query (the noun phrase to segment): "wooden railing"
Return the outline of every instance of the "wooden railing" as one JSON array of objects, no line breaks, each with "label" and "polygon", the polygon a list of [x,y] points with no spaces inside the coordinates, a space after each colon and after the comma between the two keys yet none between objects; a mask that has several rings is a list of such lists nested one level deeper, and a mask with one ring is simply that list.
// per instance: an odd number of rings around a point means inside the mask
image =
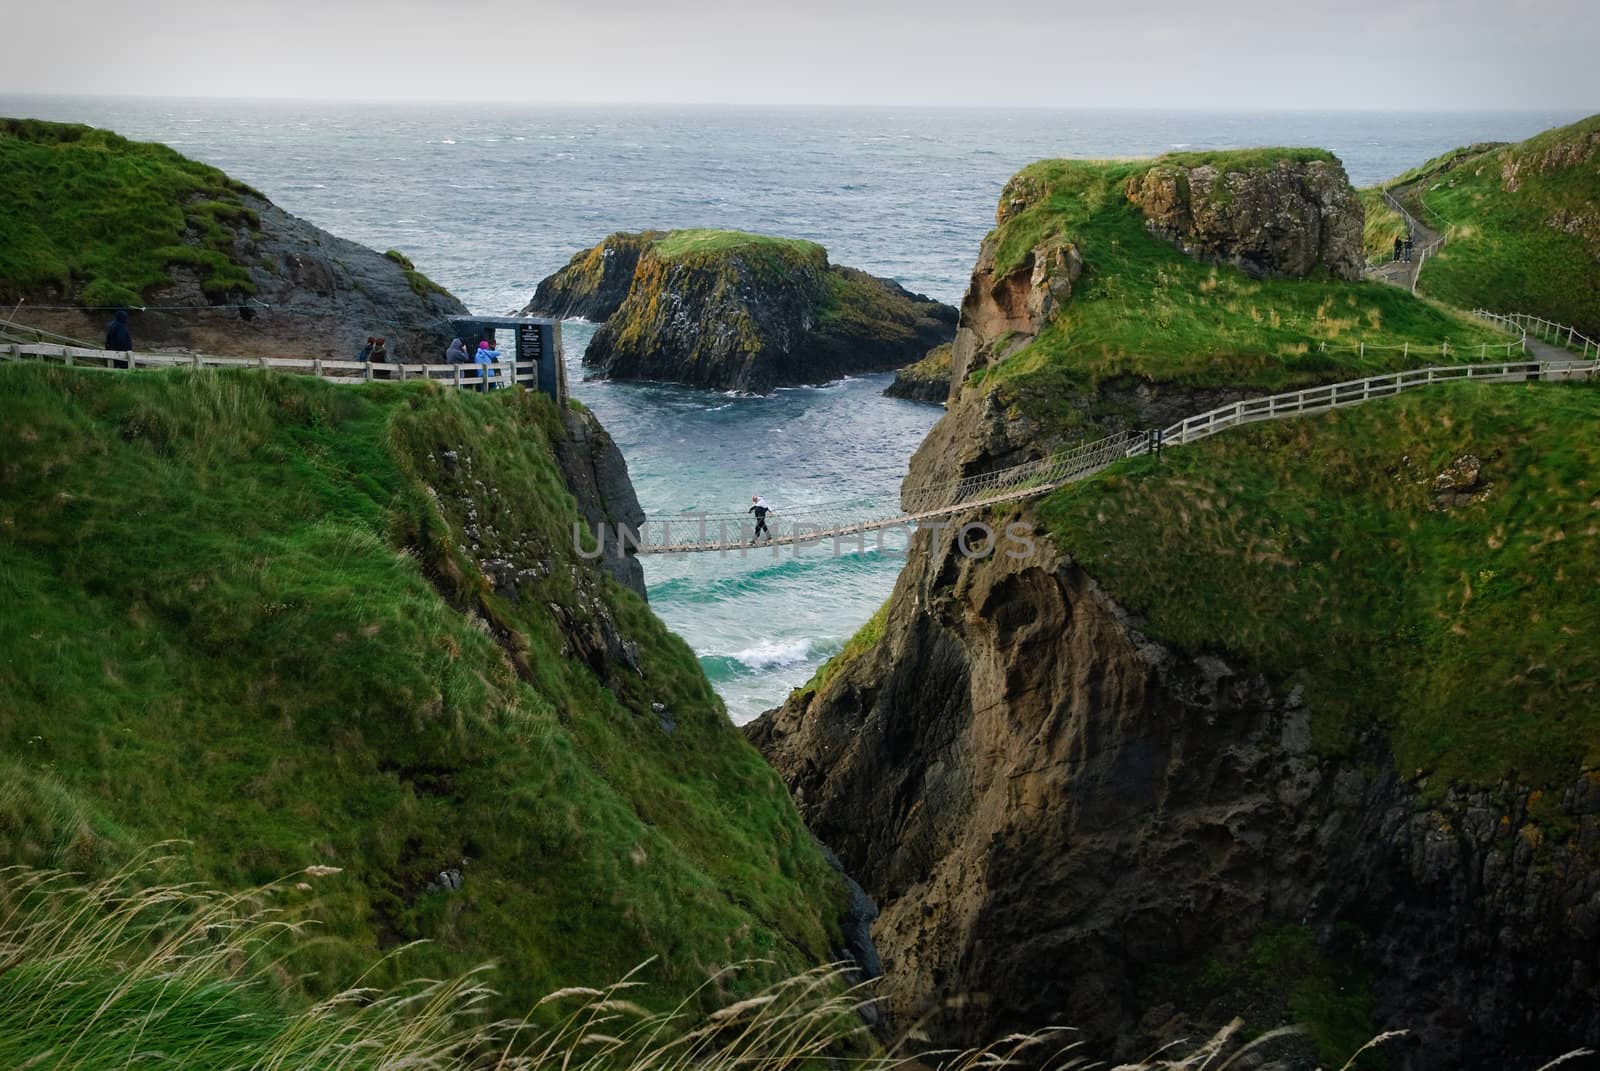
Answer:
[{"label": "wooden railing", "polygon": [[0,360],[35,359],[78,367],[117,370],[157,369],[170,367],[264,369],[311,375],[337,383],[356,383],[386,380],[428,379],[465,389],[485,385],[499,387],[514,383],[536,385],[538,362],[499,361],[489,365],[465,364],[408,364],[312,358],[247,358],[192,354],[122,352],[52,343],[0,342]]}]

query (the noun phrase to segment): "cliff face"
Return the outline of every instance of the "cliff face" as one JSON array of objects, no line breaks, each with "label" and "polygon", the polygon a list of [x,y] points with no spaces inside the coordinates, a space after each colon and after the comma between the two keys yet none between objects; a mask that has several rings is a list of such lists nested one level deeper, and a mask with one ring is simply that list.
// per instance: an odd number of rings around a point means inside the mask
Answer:
[{"label": "cliff face", "polygon": [[[1074,243],[1056,233],[1031,244],[1012,265],[996,266],[1002,237],[998,230],[986,236],[960,309],[960,318],[952,352],[952,385],[960,385],[971,371],[1002,361],[1031,342],[1072,294],[1072,289],[1083,273],[1083,257]],[[996,219],[998,228],[1044,200],[1047,192],[1042,183],[1024,174],[1011,179],[1002,193]]]},{"label": "cliff face", "polygon": [[[257,191],[164,146],[130,142],[104,130],[27,120],[0,120],[0,167],[11,195],[0,209],[0,229],[11,239],[0,257],[0,296],[9,307],[21,301],[17,319],[99,345],[112,306],[132,307],[131,327],[136,348],[176,347],[226,355],[353,358],[368,336],[384,336],[390,360],[440,360],[449,339],[446,317],[467,312],[462,304],[397,252],[381,254],[286,213]],[[92,305],[88,311],[33,308],[29,305]]]},{"label": "cliff face", "polygon": [[946,344],[937,347],[921,360],[898,370],[895,379],[884,392],[886,396],[943,405],[949,398],[952,361],[952,345]]},{"label": "cliff face", "polygon": [[[1285,1067],[1338,1066],[1380,1029],[1412,1030],[1406,1069],[1531,1065],[1600,1037],[1600,849],[1593,686],[1600,662],[1574,644],[1591,609],[1565,579],[1600,568],[1584,475],[1597,456],[1563,460],[1594,408],[1585,392],[1487,395],[1477,386],[1312,420],[1240,430],[1038,500],[951,520],[1007,533],[995,554],[971,557],[953,530],[918,533],[887,609],[883,636],[746,729],[790,786],[804,818],[881,907],[875,931],[890,1014],[958,1047],[1052,1023],[1079,1028],[1123,1059],[1243,1016],[1252,1030],[1305,1021],[1312,1035]],[[1115,428],[1154,426],[1280,385],[1273,360],[1238,358],[1310,293],[1316,304],[1389,298],[1333,279],[1321,209],[1264,245],[1278,274],[1317,251],[1312,280],[1291,284],[1193,264],[1144,229],[1142,207],[1120,195],[1166,167],[1042,162],[1009,183],[962,308],[949,410],[914,455],[906,486],[943,482],[1026,461]],[[1212,323],[1176,361],[1124,361],[1151,337],[1127,309],[1143,286],[1173,323],[1219,289],[1250,296],[1266,314],[1228,321],[1229,299],[1207,310]],[[1392,320],[1429,325],[1435,313],[1399,294]],[[1550,527],[1535,533],[1514,518],[1534,499]],[[1169,306],[1159,289],[1186,278],[1191,296]],[[1336,378],[1342,367],[1327,360],[1296,374]],[[1286,180],[1275,161],[1260,171],[1269,191]],[[1256,173],[1246,152],[1218,174]]]},{"label": "cliff face", "polygon": [[[607,377],[669,381],[713,388],[765,392],[776,386],[818,383],[857,373],[886,370],[911,362],[952,335],[956,311],[863,271],[829,264],[824,249],[811,243],[726,232],[673,232],[666,235],[614,236],[543,283],[530,308],[584,309],[609,315],[585,352],[584,363]],[[610,308],[631,257],[626,297]]]},{"label": "cliff face", "polygon": [[667,232],[647,231],[638,233],[614,232],[596,246],[575,255],[564,268],[541,281],[521,315],[560,318],[580,318],[599,323],[612,316],[627,298],[641,253]]},{"label": "cliff face", "polygon": [[1590,863],[1600,846],[1600,784],[1591,773],[1566,788],[1559,809],[1586,846],[1580,851],[1543,849],[1527,791],[1510,784],[1427,803],[1397,777],[1378,739],[1344,761],[1321,759],[1312,745],[1310,697],[1214,656],[1192,656],[1151,640],[1083,567],[1057,553],[1023,513],[989,521],[1025,524],[1036,551],[1024,559],[963,557],[952,534],[920,535],[892,599],[884,640],[834,675],[819,693],[796,696],[748,730],[789,784],[803,816],[881,907],[875,930],[890,1013],[904,1024],[928,1013],[935,1039],[955,1045],[1048,1024],[1073,1025],[1126,1058],[1249,1010],[1241,992],[1206,992],[1199,964],[1223,962],[1275,924],[1304,927],[1329,962],[1362,964],[1348,973],[1366,979],[1365,1014],[1348,1052],[1378,1028],[1410,1028],[1424,1041],[1404,1067],[1502,1066],[1600,1037],[1595,942],[1600,936],[1600,871]]},{"label": "cliff face", "polygon": [[1335,159],[1298,159],[1264,150],[1249,162],[1216,164],[1200,154],[1190,163],[1185,155],[1164,158],[1142,175],[1129,179],[1126,196],[1143,211],[1148,229],[1197,259],[1234,266],[1252,275],[1304,277],[1320,270],[1337,279],[1359,280],[1364,262],[1362,240],[1364,212],[1341,165]]},{"label": "cliff face", "polygon": [[[619,524],[634,532],[642,529],[646,517],[629,477],[625,457],[597,418],[590,411],[569,409],[561,414],[565,435],[553,445],[556,459],[568,488],[575,497],[578,514],[589,537],[603,528],[615,535]],[[601,563],[611,577],[644,599],[648,598],[641,564],[615,538],[606,539]]]}]

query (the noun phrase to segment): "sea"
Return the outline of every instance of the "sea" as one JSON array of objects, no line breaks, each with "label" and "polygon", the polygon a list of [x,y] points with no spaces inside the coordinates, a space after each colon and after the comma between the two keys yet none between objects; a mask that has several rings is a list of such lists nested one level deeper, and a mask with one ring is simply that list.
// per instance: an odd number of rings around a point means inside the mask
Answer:
[{"label": "sea", "polygon": [[[511,313],[527,303],[538,281],[614,230],[717,226],[805,238],[824,244],[834,262],[863,268],[950,303],[958,303],[1003,185],[1017,169],[1040,157],[1143,157],[1168,150],[1314,144],[1336,152],[1356,185],[1375,183],[1460,144],[1517,139],[1583,117],[1578,112],[1316,113],[1095,110],[859,108],[743,110],[729,107],[472,105],[0,96],[0,114],[88,123],[170,146],[221,168],[322,228],[381,250],[398,249],[478,313]],[[737,512],[759,493],[773,504],[856,498],[891,501],[914,449],[941,413],[938,407],[882,397],[890,376],[866,376],[759,397],[584,379],[579,360],[595,327],[574,321],[563,329],[573,393],[600,416],[622,449],[643,505],[652,516],[690,511]],[[827,545],[790,553],[644,559],[654,610],[691,645],[736,723],[748,721],[805,682],[888,598],[903,562],[903,539],[836,556]]]}]

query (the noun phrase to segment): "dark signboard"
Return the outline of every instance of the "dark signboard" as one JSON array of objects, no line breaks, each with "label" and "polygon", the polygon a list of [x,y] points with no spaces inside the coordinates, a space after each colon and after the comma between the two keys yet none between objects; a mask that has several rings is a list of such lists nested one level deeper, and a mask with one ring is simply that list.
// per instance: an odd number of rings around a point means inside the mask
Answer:
[{"label": "dark signboard", "polygon": [[544,325],[539,323],[518,324],[516,339],[516,360],[521,361],[539,361],[543,358]]}]

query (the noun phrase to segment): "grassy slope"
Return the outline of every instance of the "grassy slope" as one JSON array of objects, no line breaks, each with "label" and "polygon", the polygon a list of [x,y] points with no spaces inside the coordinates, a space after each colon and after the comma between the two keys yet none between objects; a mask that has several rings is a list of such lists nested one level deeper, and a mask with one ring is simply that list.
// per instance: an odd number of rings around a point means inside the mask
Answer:
[{"label": "grassy slope", "polygon": [[1404,219],[1386,200],[1381,189],[1376,187],[1369,187],[1358,191],[1365,213],[1363,232],[1363,249],[1368,262],[1382,262],[1392,259],[1394,254],[1394,239],[1407,237],[1408,229]]},{"label": "grassy slope", "polygon": [[667,259],[700,254],[719,254],[733,252],[774,251],[796,255],[805,259],[812,259],[825,254],[821,246],[806,240],[776,237],[737,231],[704,229],[687,229],[669,232],[652,246],[656,254]]},{"label": "grassy slope", "polygon": [[[10,365],[0,370],[0,728],[0,858],[101,871],[156,838],[189,838],[194,875],[233,888],[319,863],[344,868],[314,890],[326,940],[298,949],[290,964],[316,992],[347,984],[381,950],[417,936],[436,942],[389,968],[402,977],[500,960],[493,983],[518,1014],[545,991],[574,981],[607,982],[654,953],[660,999],[680,997],[715,963],[770,954],[792,969],[829,957],[834,882],[775,776],[731,726],[691,654],[635,597],[607,583],[605,601],[640,650],[643,678],[622,669],[613,694],[568,649],[547,605],[567,606],[581,632],[587,617],[569,550],[573,507],[549,455],[555,412],[539,395],[480,396],[407,383],[356,389],[282,376],[177,372],[125,376]],[[516,603],[491,593],[463,547],[472,480],[484,481],[472,523],[503,532],[495,551],[546,563]],[[469,856],[461,893],[424,892],[427,879]],[[668,737],[649,710],[651,701],[670,706],[678,728]],[[475,461],[465,475],[435,460],[447,448]],[[526,663],[521,680],[504,650]]]},{"label": "grassy slope", "polygon": [[[1600,389],[1588,386],[1455,384],[1331,414],[1232,431],[1052,494],[1040,507],[1052,535],[1119,599],[1147,617],[1149,632],[1191,651],[1216,651],[1244,666],[1305,684],[1318,745],[1336,752],[1374,723],[1388,731],[1400,772],[1429,771],[1435,792],[1453,781],[1492,785],[1507,775],[1537,788],[1566,787],[1582,768],[1600,763],[1600,653],[1591,641],[1600,551],[1595,509],[1600,486],[1600,443],[1591,432],[1600,416]],[[1460,455],[1481,456],[1490,491],[1484,502],[1435,511],[1432,480]]]},{"label": "grassy slope", "polygon": [[[1150,168],[1151,161],[1051,161],[1032,164],[1012,180],[1042,187],[1047,193],[998,229],[997,273],[1021,262],[1031,248],[1053,234],[1062,234],[1077,245],[1086,266],[1071,298],[1033,343],[990,373],[1026,400],[1030,395],[1045,407],[1101,378],[1124,374],[1197,386],[1253,386],[1269,389],[1364,374],[1439,359],[1441,343],[1463,348],[1506,338],[1452,312],[1380,284],[1308,279],[1254,279],[1234,269],[1200,264],[1145,232],[1142,215],[1123,195],[1127,179]],[[1206,154],[1223,167],[1228,154]],[[1410,358],[1402,358],[1402,344],[1409,342]]]},{"label": "grassy slope", "polygon": [[[1446,161],[1455,165],[1444,171],[1438,165],[1417,175],[1412,211],[1446,234],[1446,246],[1423,266],[1418,288],[1432,296],[1463,307],[1485,306],[1500,311],[1523,311],[1573,325],[1593,336],[1600,335],[1600,139],[1599,115],[1516,144],[1470,157],[1465,149]],[[1578,233],[1569,233],[1552,224],[1563,219],[1575,222]],[[1511,190],[1504,173],[1513,167],[1519,188]],[[1562,156],[1566,147],[1574,147],[1571,157]]]},{"label": "grassy slope", "polygon": [[253,292],[248,270],[231,259],[236,227],[259,227],[259,219],[239,198],[253,191],[214,168],[195,162],[162,145],[131,142],[105,130],[31,120],[0,119],[0,183],[7,191],[0,204],[0,294],[21,295],[54,288],[91,306],[138,304],[143,293],[168,281],[171,265],[185,265],[198,271],[208,295]]}]

